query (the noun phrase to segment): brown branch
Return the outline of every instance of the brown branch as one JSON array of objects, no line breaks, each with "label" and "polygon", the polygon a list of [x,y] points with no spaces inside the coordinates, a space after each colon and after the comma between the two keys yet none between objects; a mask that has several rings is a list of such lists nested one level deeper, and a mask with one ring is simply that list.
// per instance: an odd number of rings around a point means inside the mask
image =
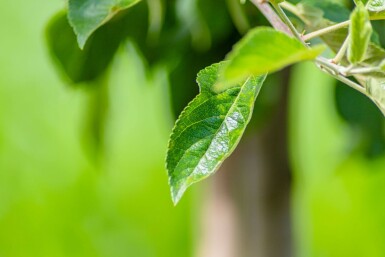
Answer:
[{"label": "brown branch", "polygon": [[251,1],[261,12],[267,19],[272,25],[274,28],[287,34],[291,36],[293,36],[293,35],[289,28],[280,18],[266,1],[262,0],[251,0]]}]

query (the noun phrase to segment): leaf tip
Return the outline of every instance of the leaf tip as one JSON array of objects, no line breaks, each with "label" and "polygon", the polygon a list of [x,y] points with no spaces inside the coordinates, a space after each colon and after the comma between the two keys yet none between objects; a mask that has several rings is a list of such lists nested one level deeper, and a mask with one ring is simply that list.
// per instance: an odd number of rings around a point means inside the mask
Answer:
[{"label": "leaf tip", "polygon": [[186,184],[183,184],[179,186],[175,186],[171,185],[170,187],[171,191],[171,195],[172,201],[175,207],[178,204],[181,199],[187,188],[185,185]]},{"label": "leaf tip", "polygon": [[83,50],[85,45],[87,41],[87,38],[89,37],[80,36],[82,35],[77,35],[77,42],[80,49]]}]

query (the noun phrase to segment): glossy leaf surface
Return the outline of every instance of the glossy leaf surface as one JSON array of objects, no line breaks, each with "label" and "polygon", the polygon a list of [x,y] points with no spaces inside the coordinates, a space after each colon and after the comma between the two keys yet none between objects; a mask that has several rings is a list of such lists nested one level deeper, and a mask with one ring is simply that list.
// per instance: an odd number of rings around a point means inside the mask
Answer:
[{"label": "glossy leaf surface", "polygon": [[348,52],[348,58],[349,62],[355,64],[360,62],[364,59],[370,40],[372,33],[372,27],[369,18],[369,14],[365,7],[362,3],[358,3],[356,9],[352,12],[351,19],[351,23],[349,29],[349,36],[350,42]]},{"label": "glossy leaf surface", "polygon": [[313,48],[306,48],[300,41],[274,29],[266,27],[260,27],[251,31],[238,43],[234,47],[227,57],[228,62],[224,68],[223,75],[224,85],[218,86],[218,91],[223,90],[235,83],[252,75],[259,75],[279,70],[291,64],[301,61],[315,59],[324,49],[323,45]]},{"label": "glossy leaf surface", "polygon": [[129,7],[140,1],[141,0],[69,0],[69,8],[68,15],[69,21],[73,28],[77,36],[77,40],[80,48],[83,48],[87,40],[92,33],[98,28],[105,23],[120,11]]},{"label": "glossy leaf surface", "polygon": [[169,143],[167,157],[167,167],[171,191],[172,199],[175,204],[179,201],[186,189],[191,185],[213,174],[236,147],[251,117],[255,99],[259,92],[265,78],[265,76],[251,76],[236,86],[221,93],[217,94],[211,90],[218,78],[218,71],[224,63],[221,63],[210,66],[198,73],[197,81],[200,87],[200,93],[185,109],[180,116],[173,130]]}]

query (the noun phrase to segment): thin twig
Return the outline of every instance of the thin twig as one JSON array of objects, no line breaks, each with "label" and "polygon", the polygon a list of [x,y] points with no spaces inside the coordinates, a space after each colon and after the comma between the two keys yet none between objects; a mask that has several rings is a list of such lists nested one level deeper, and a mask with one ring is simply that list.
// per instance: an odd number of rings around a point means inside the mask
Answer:
[{"label": "thin twig", "polygon": [[349,26],[350,22],[350,20],[348,20],[325,28],[309,33],[303,36],[302,38],[304,41],[308,41],[314,38],[318,37],[336,30],[338,30]]},{"label": "thin twig", "polygon": [[356,68],[349,68],[344,71],[344,72],[347,76],[359,74],[377,73],[379,73],[383,71],[378,67],[358,67]]},{"label": "thin twig", "polygon": [[301,15],[296,6],[295,5],[288,2],[282,2],[281,5],[281,7],[297,16],[298,17],[302,16]]},{"label": "thin twig", "polygon": [[309,46],[304,42],[303,41],[300,34],[298,32],[290,20],[282,9],[279,4],[273,3],[272,4],[272,5],[276,11],[283,21],[287,26],[295,37],[300,41],[307,47]]},{"label": "thin twig", "polygon": [[293,34],[289,28],[281,19],[275,12],[267,2],[259,0],[251,0],[251,1],[261,12],[267,19],[274,28],[287,34],[291,36],[293,36]]},{"label": "thin twig", "polygon": [[365,95],[367,95],[365,88],[363,87],[359,84],[345,77],[342,73],[341,66],[337,65],[322,57],[318,57],[315,61],[317,64],[321,69],[323,71],[327,73],[331,76],[351,87],[355,89]]},{"label": "thin twig", "polygon": [[[317,65],[321,67],[321,70],[325,72],[333,77],[338,80],[355,89],[363,94],[368,96],[366,92],[365,88],[360,85],[341,75],[341,71],[343,67],[337,65],[322,57],[317,57],[315,61]],[[294,35],[293,34],[288,25],[284,23],[274,11],[269,4],[262,0],[251,0],[252,3],[257,7],[273,26],[273,27],[290,35]],[[300,36],[299,40],[304,44],[306,44]],[[289,20],[290,24],[292,22]],[[296,31],[297,35],[299,33]]]},{"label": "thin twig", "polygon": [[343,58],[345,55],[348,48],[350,39],[349,35],[348,35],[345,40],[337,54],[333,59],[332,62],[336,64],[340,63]]},{"label": "thin twig", "polygon": [[[367,96],[370,98],[372,98],[367,95],[366,89],[359,84],[354,82],[351,80],[341,75],[335,75],[328,72],[325,72],[328,74],[338,80],[349,86],[354,89]],[[321,70],[323,70],[322,68]]]}]

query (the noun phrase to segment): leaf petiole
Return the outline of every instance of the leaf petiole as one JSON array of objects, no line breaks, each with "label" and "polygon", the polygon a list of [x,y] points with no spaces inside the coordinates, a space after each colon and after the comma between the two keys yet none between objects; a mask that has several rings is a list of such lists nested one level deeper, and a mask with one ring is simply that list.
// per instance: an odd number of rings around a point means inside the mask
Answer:
[{"label": "leaf petiole", "polygon": [[295,5],[285,1],[286,2],[282,2],[281,5],[282,8],[292,13],[298,17],[301,17],[301,15],[296,6]]},{"label": "leaf petiole", "polygon": [[260,2],[260,0],[250,0],[259,10],[266,18],[274,28],[287,34],[288,35],[292,36],[293,35],[291,31],[288,27],[271,7],[267,2]]},{"label": "leaf petiole", "polygon": [[361,74],[374,73],[378,72],[382,72],[380,68],[378,67],[358,67],[354,68],[347,68],[344,72],[347,76]]},{"label": "leaf petiole", "polygon": [[308,41],[312,39],[337,30],[348,27],[350,23],[350,20],[348,20],[325,28],[309,33],[303,36],[302,38],[304,41]]},{"label": "leaf petiole", "polygon": [[315,61],[321,70],[325,72],[336,79],[355,89],[365,95],[367,95],[365,88],[358,84],[342,75],[346,69],[346,68],[339,66],[322,57],[318,57]]},{"label": "leaf petiole", "polygon": [[340,63],[340,62],[343,58],[345,55],[349,45],[349,36],[347,36],[344,42],[339,50],[337,54],[333,59],[332,62],[336,64]]},{"label": "leaf petiole", "polygon": [[293,24],[287,16],[279,4],[271,2],[272,6],[273,6],[277,13],[281,18],[283,22],[287,25],[294,36],[299,40],[307,47],[309,46],[304,42],[303,41],[301,36],[296,29]]}]

